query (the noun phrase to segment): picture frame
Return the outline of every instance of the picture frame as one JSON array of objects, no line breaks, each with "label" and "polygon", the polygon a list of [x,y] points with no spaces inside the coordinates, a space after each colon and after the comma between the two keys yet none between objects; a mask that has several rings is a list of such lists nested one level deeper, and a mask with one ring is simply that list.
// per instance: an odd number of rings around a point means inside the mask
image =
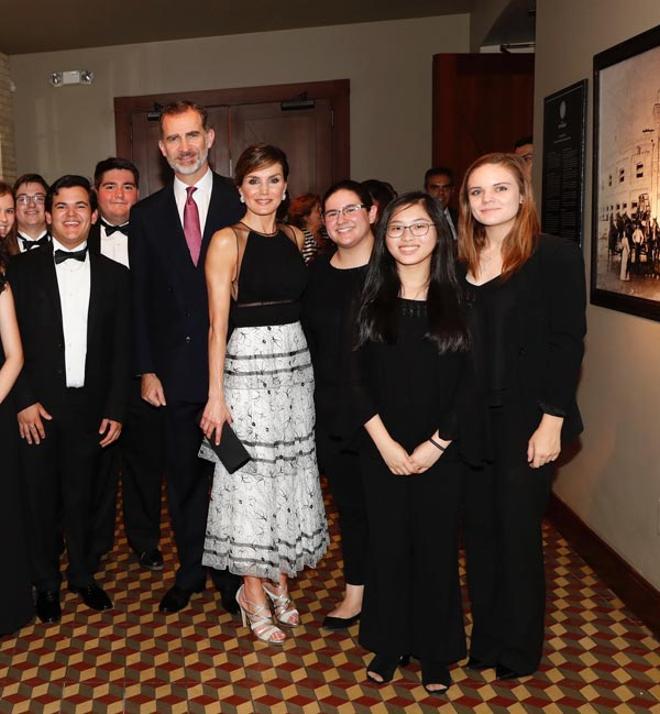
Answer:
[{"label": "picture frame", "polygon": [[654,320],[660,320],[660,26],[651,29],[594,56],[593,149],[593,187],[590,300],[592,304]]}]

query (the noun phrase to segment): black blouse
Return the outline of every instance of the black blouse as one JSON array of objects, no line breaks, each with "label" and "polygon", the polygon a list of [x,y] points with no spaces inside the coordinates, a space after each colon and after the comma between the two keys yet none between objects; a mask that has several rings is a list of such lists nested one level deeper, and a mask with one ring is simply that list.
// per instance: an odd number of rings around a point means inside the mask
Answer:
[{"label": "black blouse", "polygon": [[425,337],[428,327],[426,302],[398,299],[398,337],[393,344],[368,342],[355,353],[352,390],[355,408],[361,424],[365,423],[378,413],[392,438],[410,451],[438,431],[442,438],[454,440],[459,437],[460,412],[466,381],[468,381],[468,353],[453,353],[439,354],[436,345]]},{"label": "black blouse", "polygon": [[303,300],[302,319],[314,367],[315,381],[315,397],[317,424],[336,438],[349,437],[360,426],[350,411],[349,385],[352,330],[356,306],[366,275],[367,265],[351,269],[338,269],[330,264],[331,255],[319,255],[309,268],[309,281]]}]

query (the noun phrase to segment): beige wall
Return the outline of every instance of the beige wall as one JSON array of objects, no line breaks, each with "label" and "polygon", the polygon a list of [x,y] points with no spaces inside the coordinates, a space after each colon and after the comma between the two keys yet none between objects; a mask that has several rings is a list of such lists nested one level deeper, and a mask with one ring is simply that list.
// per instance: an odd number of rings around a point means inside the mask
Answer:
[{"label": "beige wall", "polygon": [[[658,533],[660,500],[660,323],[589,305],[587,350],[579,396],[586,427],[582,451],[561,471],[555,492],[604,540],[651,583],[660,589],[660,537]],[[535,154],[541,155],[543,97],[583,78],[589,78],[587,174],[585,214],[585,260],[589,263],[591,222],[591,173],[592,61],[593,55],[660,23],[660,4],[655,0],[636,0],[632,3],[619,0],[538,0],[535,96]],[[535,182],[540,186],[540,162],[535,163]]]},{"label": "beige wall", "polygon": [[[91,173],[95,161],[115,152],[113,97],[120,96],[222,88],[350,78],[351,82],[351,163],[353,176],[358,179],[373,177],[388,179],[400,190],[418,188],[431,158],[431,110],[432,55],[441,52],[464,52],[469,50],[469,15],[449,16],[134,45],[11,56],[11,72],[16,85],[15,104],[17,161],[20,171],[39,170],[50,180],[65,172]],[[46,79],[51,71],[83,68],[91,70],[97,75],[93,85],[52,88]]]}]

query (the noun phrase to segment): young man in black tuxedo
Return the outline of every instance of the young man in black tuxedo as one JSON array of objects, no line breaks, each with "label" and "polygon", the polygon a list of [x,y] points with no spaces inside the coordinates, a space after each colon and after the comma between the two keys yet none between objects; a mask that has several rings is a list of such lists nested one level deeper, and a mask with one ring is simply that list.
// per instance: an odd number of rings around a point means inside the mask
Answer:
[{"label": "young man in black tuxedo", "polygon": [[15,181],[13,189],[15,200],[15,209],[18,247],[21,254],[50,243],[45,216],[45,199],[49,188],[44,178],[38,174],[24,174]]},{"label": "young man in black tuxedo", "polygon": [[[176,612],[188,604],[191,594],[205,589],[206,573],[201,563],[207,518],[209,488],[212,464],[197,457],[203,435],[197,422],[208,398],[208,304],[204,270],[204,255],[211,237],[216,231],[240,220],[244,214],[236,188],[231,180],[210,171],[208,153],[215,139],[214,130],[207,125],[207,113],[203,108],[190,102],[178,102],[165,108],[161,117],[160,150],[174,171],[174,181],[158,192],[141,201],[132,209],[129,233],[129,253],[132,273],[135,336],[138,372],[142,375],[142,396],[149,404],[164,409],[169,508],[178,552],[179,565],[174,586],[164,595],[159,608],[164,612]],[[213,570],[212,576],[226,610],[237,612],[235,593],[241,580],[233,574]]]},{"label": "young man in black tuxedo", "polygon": [[57,622],[61,615],[60,601],[59,534],[63,530],[69,562],[67,578],[70,589],[79,594],[87,606],[98,611],[113,607],[108,595],[95,583],[90,565],[91,506],[100,451],[118,439],[125,408],[129,377],[130,327],[128,270],[110,260],[87,251],[87,240],[91,225],[97,219],[96,198],[86,178],[67,175],[57,180],[50,188],[45,200],[46,217],[51,229],[52,246],[30,251],[12,261],[9,271],[26,360],[14,390],[21,444],[21,467],[28,514],[31,570],[37,593],[36,612],[43,622]]},{"label": "young man in black tuxedo", "polygon": [[[164,470],[163,414],[158,408],[149,404],[141,398],[139,377],[132,377],[125,421],[120,440],[103,452],[99,473],[92,540],[92,554],[97,561],[112,548],[114,541],[117,488],[120,471],[122,480],[123,513],[126,536],[142,567],[156,571],[163,570],[163,559],[158,547],[160,536],[161,481]],[[139,197],[139,173],[137,167],[126,159],[111,157],[97,163],[95,170],[94,180],[98,203],[99,220],[91,227],[88,242],[90,252],[103,255],[129,268],[128,249],[129,212]]]}]

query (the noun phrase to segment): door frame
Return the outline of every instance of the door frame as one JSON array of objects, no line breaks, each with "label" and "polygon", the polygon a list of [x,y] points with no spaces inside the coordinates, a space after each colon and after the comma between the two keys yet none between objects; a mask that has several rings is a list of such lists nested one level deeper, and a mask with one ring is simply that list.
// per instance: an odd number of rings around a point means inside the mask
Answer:
[{"label": "door frame", "polygon": [[326,99],[330,101],[333,109],[333,123],[332,172],[334,181],[350,178],[350,80],[345,78],[336,80],[239,88],[194,91],[137,96],[115,97],[114,102],[116,145],[117,156],[132,156],[131,117],[132,113],[152,111],[155,103],[164,105],[186,98],[203,106],[231,106],[235,105],[280,102],[299,98],[304,94],[306,99]]}]

